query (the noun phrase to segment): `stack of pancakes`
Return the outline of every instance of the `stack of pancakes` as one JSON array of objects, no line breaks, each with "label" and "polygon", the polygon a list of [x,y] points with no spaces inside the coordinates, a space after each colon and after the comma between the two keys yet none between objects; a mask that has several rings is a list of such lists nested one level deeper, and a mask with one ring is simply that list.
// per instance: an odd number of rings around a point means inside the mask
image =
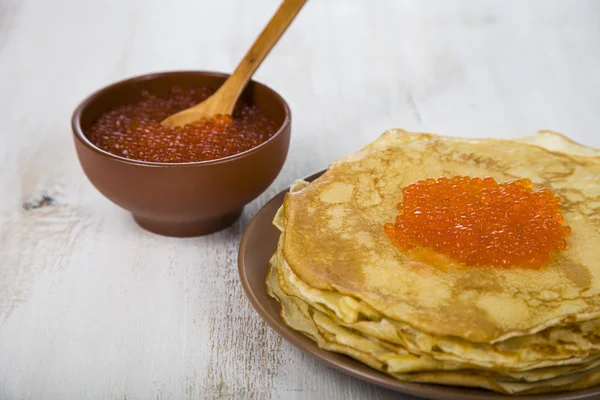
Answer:
[{"label": "stack of pancakes", "polygon": [[[548,132],[517,140],[469,140],[391,130],[358,152],[334,162],[324,174],[312,183],[297,181],[287,195],[274,221],[281,234],[277,249],[271,260],[267,283],[269,294],[280,302],[282,317],[289,326],[313,339],[321,348],[345,354],[400,380],[477,387],[510,394],[528,394],[585,388],[600,382],[600,199],[600,152],[577,144],[560,135]],[[550,261],[540,269],[467,266],[450,261],[445,265],[431,265],[394,246],[384,232],[383,225],[395,219],[402,188],[424,178],[456,175],[479,177],[492,176],[498,183],[528,177],[537,189],[545,187],[561,197],[564,220],[573,229],[566,250],[554,253]]]}]

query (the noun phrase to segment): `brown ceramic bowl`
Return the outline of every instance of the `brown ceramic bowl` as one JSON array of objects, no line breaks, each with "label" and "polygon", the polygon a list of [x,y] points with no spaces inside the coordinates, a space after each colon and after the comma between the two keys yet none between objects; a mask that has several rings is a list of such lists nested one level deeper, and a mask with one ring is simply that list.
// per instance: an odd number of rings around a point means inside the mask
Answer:
[{"label": "brown ceramic bowl", "polygon": [[217,89],[229,75],[214,72],[198,71],[178,71],[143,75],[115,83],[92,94],[77,107],[72,117],[72,126],[77,154],[84,171],[94,186],[111,201],[132,213],[135,220],[145,229],[164,235],[181,237],[203,235],[225,228],[237,220],[246,204],[254,199],[269,186],[281,170],[287,155],[290,137],[291,113],[286,101],[273,90],[262,84],[251,81],[242,95],[250,104],[255,104],[280,126],[277,133],[267,141],[243,153],[215,160],[185,163],[163,163],[132,160],[109,153],[93,145],[85,135],[91,125],[104,113],[120,105],[137,101],[143,89],[159,94],[168,91],[172,86],[189,87],[207,86]]}]

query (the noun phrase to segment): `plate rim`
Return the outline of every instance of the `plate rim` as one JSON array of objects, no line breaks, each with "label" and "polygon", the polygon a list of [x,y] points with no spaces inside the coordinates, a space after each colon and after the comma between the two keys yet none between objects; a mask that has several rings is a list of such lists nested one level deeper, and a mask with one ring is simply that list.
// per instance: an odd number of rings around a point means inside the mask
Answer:
[{"label": "plate rim", "polygon": [[[526,400],[576,400],[591,399],[596,396],[600,396],[600,385],[578,390],[528,395],[509,395],[477,388],[400,381],[377,370],[373,369],[367,372],[358,371],[348,362],[359,362],[340,353],[328,352],[349,359],[341,361],[331,360],[320,353],[328,351],[319,348],[316,343],[301,333],[293,330],[284,323],[279,315],[275,318],[265,307],[255,294],[255,289],[249,281],[245,261],[248,238],[254,233],[255,227],[276,202],[283,201],[283,197],[290,190],[290,186],[276,194],[259,209],[246,228],[240,242],[238,252],[238,275],[245,295],[258,315],[267,323],[270,328],[299,350],[329,367],[360,380],[397,392],[437,400],[454,400],[458,399],[473,400],[487,400],[512,399],[516,398]],[[312,182],[326,171],[322,170],[302,179]],[[279,305],[275,299],[269,297],[268,301],[275,302]],[[266,282],[263,290],[266,290]]]}]

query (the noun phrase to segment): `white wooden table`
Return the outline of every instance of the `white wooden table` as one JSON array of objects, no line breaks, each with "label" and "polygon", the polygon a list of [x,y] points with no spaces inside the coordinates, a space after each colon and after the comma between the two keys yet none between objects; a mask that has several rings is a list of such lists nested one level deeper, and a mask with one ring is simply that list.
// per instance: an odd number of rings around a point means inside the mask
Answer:
[{"label": "white wooden table", "polygon": [[276,182],[246,209],[241,220],[228,230],[205,237],[188,239],[165,238],[142,231],[125,212],[107,201],[85,178],[76,159],[69,126],[70,112],[85,95],[109,82],[150,71],[177,69],[231,70],[278,5],[278,0],[232,1],[0,0],[0,349],[0,399],[193,399],[198,398],[409,399],[330,370],[289,345],[267,327],[246,301],[238,280],[236,259],[239,240],[250,219],[264,203],[294,180],[326,167],[333,158],[352,152],[392,127],[470,137],[482,136],[505,137],[530,134],[544,128],[560,131],[585,144],[600,147],[600,1],[570,0],[489,1],[311,0],[255,77],[281,92],[293,109],[293,137],[288,160]]}]

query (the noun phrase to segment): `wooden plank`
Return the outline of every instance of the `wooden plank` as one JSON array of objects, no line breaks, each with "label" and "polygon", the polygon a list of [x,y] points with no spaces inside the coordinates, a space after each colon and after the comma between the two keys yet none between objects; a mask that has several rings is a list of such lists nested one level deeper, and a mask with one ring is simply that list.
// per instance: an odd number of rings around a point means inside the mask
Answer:
[{"label": "wooden plank", "polygon": [[544,128],[561,131],[583,143],[599,147],[600,66],[600,2],[592,0],[554,1],[394,1],[327,0],[310,2],[258,72],[256,77],[282,93],[293,107],[293,137],[289,158],[280,176],[267,191],[247,207],[241,220],[228,230],[206,237],[182,240],[159,237],[138,229],[126,213],[105,200],[88,182],[78,166],[69,131],[69,116],[76,103],[93,90],[116,79],[156,70],[198,68],[230,71],[276,8],[278,0],[212,2],[192,0],[173,2],[0,0],[0,136],[0,161],[0,375],[0,399],[141,399],[246,398],[409,399],[332,371],[301,353],[268,329],[246,302],[237,278],[236,259],[240,236],[253,215],[265,202],[295,179],[326,167],[333,158],[347,154],[377,137],[385,129],[395,127],[472,137],[505,137],[529,134]]}]

